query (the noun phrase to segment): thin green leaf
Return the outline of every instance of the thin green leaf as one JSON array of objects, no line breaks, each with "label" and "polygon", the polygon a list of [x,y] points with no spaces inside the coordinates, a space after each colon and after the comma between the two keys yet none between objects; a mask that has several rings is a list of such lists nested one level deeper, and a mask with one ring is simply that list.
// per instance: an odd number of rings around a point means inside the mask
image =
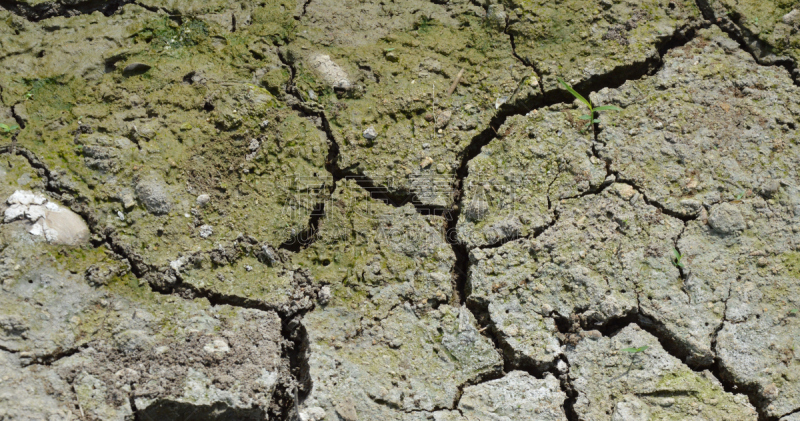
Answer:
[{"label": "thin green leaf", "polygon": [[7,132],[8,131],[10,131],[10,127],[8,125],[1,123],[0,124],[0,129]]},{"label": "thin green leaf", "polygon": [[683,256],[682,255],[677,249],[673,248],[673,256],[674,254],[673,262],[675,266],[680,268],[684,268],[684,264],[681,261]]},{"label": "thin green leaf", "polygon": [[618,111],[622,111],[622,109],[616,106],[612,105],[604,105],[602,106],[596,107],[595,106],[594,111],[604,111],[609,110]]},{"label": "thin green leaf", "polygon": [[792,314],[797,314],[800,310],[796,309],[793,309],[789,312]]},{"label": "thin green leaf", "polygon": [[566,90],[567,90],[575,97],[584,103],[590,109],[592,109],[592,106],[590,102],[585,98],[577,92],[563,80],[559,77],[558,80]]},{"label": "thin green leaf", "polygon": [[582,115],[578,117],[580,119],[585,120],[589,120],[592,118],[588,115]]},{"label": "thin green leaf", "polygon": [[387,48],[383,50],[386,52],[390,52],[395,50],[395,48]]},{"label": "thin green leaf", "polygon": [[622,351],[632,353],[639,353],[644,351],[650,347],[648,346],[644,345],[646,346],[638,347],[639,348],[634,347],[626,348],[622,349]]},{"label": "thin green leaf", "polygon": [[596,119],[595,119],[591,121],[593,121],[593,123],[600,123],[600,120]]}]

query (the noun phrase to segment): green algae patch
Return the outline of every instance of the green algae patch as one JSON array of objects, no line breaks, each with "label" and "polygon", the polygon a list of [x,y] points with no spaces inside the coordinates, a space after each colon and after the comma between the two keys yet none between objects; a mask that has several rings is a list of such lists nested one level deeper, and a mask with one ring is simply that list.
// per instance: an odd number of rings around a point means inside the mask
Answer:
[{"label": "green algae patch", "polygon": [[[309,6],[309,20],[300,19],[304,29],[286,53],[296,70],[295,81],[298,93],[309,103],[317,103],[326,109],[333,133],[340,147],[339,167],[367,176],[396,194],[414,194],[424,204],[450,206],[449,185],[460,162],[460,156],[473,138],[484,129],[501,107],[519,107],[535,103],[541,93],[533,71],[514,57],[508,38],[502,31],[487,25],[478,15],[483,10],[460,2],[446,18],[435,13],[413,14],[400,10],[393,30],[330,43],[323,42],[324,36],[310,24],[324,19],[321,14],[329,4],[322,3]],[[334,31],[361,30],[341,28],[339,23],[327,22],[322,26]]]},{"label": "green algae patch", "polygon": [[[444,240],[441,223],[437,218],[419,215],[411,205],[397,208],[373,199],[350,179],[340,182],[330,201],[326,203],[325,213],[314,243],[290,259],[293,265],[308,270],[313,279],[320,285],[329,285],[333,294],[332,305],[355,305],[367,314],[385,315],[386,311],[399,303],[400,296],[426,307],[447,301],[452,293],[450,273],[454,260],[452,249]],[[359,301],[354,297],[367,297]]]}]

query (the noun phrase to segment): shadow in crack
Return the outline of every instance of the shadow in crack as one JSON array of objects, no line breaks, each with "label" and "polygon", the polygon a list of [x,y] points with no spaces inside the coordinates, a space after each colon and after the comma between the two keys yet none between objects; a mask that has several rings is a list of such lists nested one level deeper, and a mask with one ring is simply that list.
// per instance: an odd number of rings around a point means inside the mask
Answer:
[{"label": "shadow in crack", "polygon": [[221,403],[217,403],[213,405],[195,405],[172,401],[165,400],[159,401],[136,413],[135,421],[251,421],[259,421],[267,419],[266,413],[260,408],[243,409],[239,408],[232,408]]}]

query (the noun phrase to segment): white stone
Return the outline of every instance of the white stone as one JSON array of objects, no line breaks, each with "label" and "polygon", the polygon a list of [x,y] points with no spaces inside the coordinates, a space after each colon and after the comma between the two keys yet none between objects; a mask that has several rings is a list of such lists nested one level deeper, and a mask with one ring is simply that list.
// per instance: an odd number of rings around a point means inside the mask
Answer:
[{"label": "white stone", "polygon": [[89,231],[88,227],[81,217],[70,210],[62,207],[54,202],[49,202],[45,196],[36,194],[29,191],[18,190],[7,199],[7,203],[11,205],[4,211],[4,222],[8,223],[20,219],[26,219],[32,224],[27,231],[34,236],[44,236],[47,241],[53,244],[76,245],[87,242],[89,238]]},{"label": "white stone", "polygon": [[230,351],[229,346],[225,340],[221,339],[214,339],[213,341],[205,345],[203,349],[208,353],[226,353]]},{"label": "white stone", "polygon": [[373,127],[370,127],[363,131],[363,137],[367,139],[368,140],[373,140],[377,137],[377,133]]}]

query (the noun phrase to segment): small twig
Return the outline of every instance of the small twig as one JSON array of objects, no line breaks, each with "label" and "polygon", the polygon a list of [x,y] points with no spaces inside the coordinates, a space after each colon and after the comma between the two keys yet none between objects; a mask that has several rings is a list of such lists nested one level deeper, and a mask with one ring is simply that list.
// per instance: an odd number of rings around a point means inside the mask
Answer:
[{"label": "small twig", "polygon": [[452,95],[460,81],[464,73],[465,69],[462,67],[447,92],[448,97]]}]

